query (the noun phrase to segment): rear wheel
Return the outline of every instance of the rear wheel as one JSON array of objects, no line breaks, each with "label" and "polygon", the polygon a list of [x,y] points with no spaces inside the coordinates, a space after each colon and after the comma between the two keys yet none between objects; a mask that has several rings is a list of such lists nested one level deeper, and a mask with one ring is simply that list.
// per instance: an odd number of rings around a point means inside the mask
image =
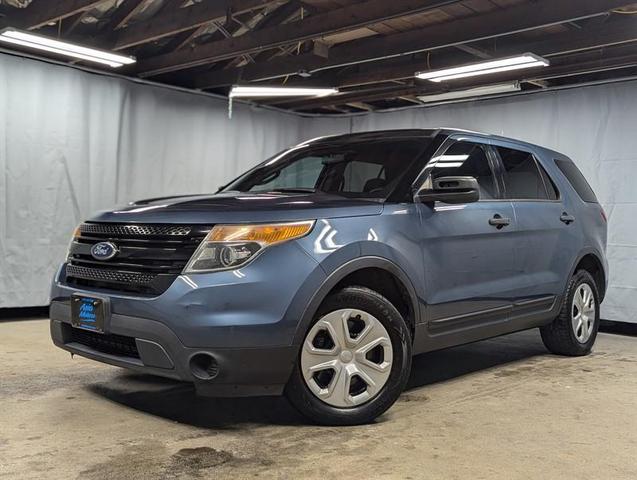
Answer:
[{"label": "rear wheel", "polygon": [[568,285],[560,314],[552,323],[540,329],[543,342],[550,352],[557,354],[572,356],[579,356],[589,354],[596,339],[599,323],[599,298],[596,284],[592,276],[586,270],[579,270],[573,276]]},{"label": "rear wheel", "polygon": [[401,315],[389,301],[374,291],[361,287],[347,287],[329,296],[321,306],[305,337],[294,372],[286,389],[286,395],[294,406],[302,413],[317,423],[335,425],[352,425],[370,422],[389,408],[396,400],[402,391],[408,379],[411,362],[411,342],[410,333]]}]

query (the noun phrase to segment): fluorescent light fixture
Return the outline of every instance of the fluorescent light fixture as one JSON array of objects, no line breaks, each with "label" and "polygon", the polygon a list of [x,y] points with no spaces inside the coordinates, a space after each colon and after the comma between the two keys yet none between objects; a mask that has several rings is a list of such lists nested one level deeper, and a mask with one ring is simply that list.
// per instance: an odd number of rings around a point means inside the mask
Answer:
[{"label": "fluorescent light fixture", "polygon": [[499,84],[473,88],[436,94],[419,96],[418,99],[425,103],[441,102],[443,101],[477,97],[496,94],[516,92],[522,90],[518,82],[511,82],[513,83]]},{"label": "fluorescent light fixture", "polygon": [[258,97],[278,97],[311,96],[322,97],[332,95],[338,93],[338,89],[332,88],[312,88],[290,87],[276,87],[254,86],[233,86],[229,95],[232,98],[247,97],[253,98]]},{"label": "fluorescent light fixture", "polygon": [[439,82],[502,72],[514,70],[548,66],[551,62],[530,52],[525,54],[517,56],[482,62],[446,69],[422,72],[416,72],[416,78]]},{"label": "fluorescent light fixture", "polygon": [[71,57],[91,62],[103,64],[115,68],[125,65],[135,63],[136,59],[134,57],[116,54],[109,52],[81,46],[67,42],[10,28],[0,30],[0,42],[17,45]]}]

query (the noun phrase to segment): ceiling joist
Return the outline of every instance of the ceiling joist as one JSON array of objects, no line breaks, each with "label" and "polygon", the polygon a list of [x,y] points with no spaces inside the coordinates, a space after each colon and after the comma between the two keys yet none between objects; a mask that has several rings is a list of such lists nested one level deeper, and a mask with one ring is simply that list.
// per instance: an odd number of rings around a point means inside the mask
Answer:
[{"label": "ceiling joist", "polygon": [[14,15],[9,19],[10,25],[14,27],[32,30],[77,14],[92,8],[103,2],[103,0],[69,0],[47,1],[38,0],[34,2],[30,5]]},{"label": "ceiling joist", "polygon": [[116,9],[107,22],[102,28],[104,32],[111,32],[120,28],[126,24],[141,8],[145,0],[124,0]]},{"label": "ceiling joist", "polygon": [[[195,4],[191,6],[174,10],[168,10],[146,20],[138,22],[119,32],[112,46],[113,50],[120,50],[183,32],[216,21],[224,22],[228,13],[239,14],[258,8],[263,8],[275,3],[280,3],[280,0],[214,0]],[[107,33],[105,37],[98,38],[96,42],[108,43],[111,39]]]},{"label": "ceiling joist", "polygon": [[197,66],[239,56],[263,51],[296,42],[300,42],[327,35],[350,30],[404,16],[422,12],[460,1],[458,0],[394,0],[390,3],[385,0],[367,0],[369,1],[314,15],[308,22],[299,21],[265,29],[238,37],[200,45],[196,50],[175,52],[141,61],[137,71],[141,76],[149,76]]},{"label": "ceiling joist", "polygon": [[[620,78],[637,73],[637,16],[617,14],[619,8],[634,4],[635,0],[238,0],[34,0],[22,9],[12,3],[0,5],[0,25],[32,30],[42,35],[107,50],[119,50],[135,56],[138,62],[120,70],[123,74],[140,77],[152,76],[160,82],[187,88],[210,89],[224,95],[231,84],[255,84],[338,87],[341,93],[325,98],[255,99],[257,103],[293,110],[323,112],[352,112],[398,107],[418,101],[416,96],[508,81],[521,81],[523,90],[577,84],[587,81]],[[413,78],[416,71],[453,67],[483,60],[518,55],[530,51],[551,60],[548,68],[508,72],[439,85]],[[26,51],[30,46],[14,46],[15,50]],[[72,64],[84,61],[63,59]]]},{"label": "ceiling joist", "polygon": [[[605,24],[583,31],[545,35],[541,40],[533,42],[517,40],[512,40],[492,53],[492,56],[506,57],[527,52],[532,52],[544,57],[551,57],[575,52],[601,48],[627,43],[637,42],[637,18],[624,18],[610,24]],[[447,68],[464,62],[456,56],[444,55],[439,59],[434,55],[430,61],[424,59],[416,60],[412,59],[389,65],[371,64],[361,71],[336,75],[331,83],[337,87],[348,87],[412,78],[416,71],[423,71],[432,68]]]},{"label": "ceiling joist", "polygon": [[290,100],[277,102],[276,105],[283,106],[296,110],[310,110],[331,105],[344,105],[362,101],[369,102],[380,100],[403,97],[443,93],[450,90],[451,85],[456,90],[491,85],[513,81],[534,82],[550,79],[632,67],[637,66],[637,52],[627,53],[621,53],[615,56],[600,56],[599,58],[566,60],[562,64],[552,66],[536,71],[530,71],[522,75],[518,72],[508,72],[485,78],[475,78],[449,85],[425,84],[406,86],[387,87],[376,92],[371,91],[361,92],[357,91],[329,97],[302,101],[297,99],[294,103]]},{"label": "ceiling joist", "polygon": [[202,89],[234,84],[240,81],[253,81],[273,79],[295,74],[301,71],[310,72],[399,56],[474,42],[486,39],[504,36],[579,19],[606,14],[608,10],[631,3],[626,0],[581,0],[577,2],[555,2],[551,0],[542,0],[488,13],[454,20],[452,29],[445,23],[431,26],[426,29],[426,33],[419,29],[382,37],[365,39],[347,43],[331,48],[328,59],[309,54],[300,55],[289,59],[276,59],[270,62],[246,66],[243,70],[215,72],[215,71],[199,75],[194,81],[194,86]]}]

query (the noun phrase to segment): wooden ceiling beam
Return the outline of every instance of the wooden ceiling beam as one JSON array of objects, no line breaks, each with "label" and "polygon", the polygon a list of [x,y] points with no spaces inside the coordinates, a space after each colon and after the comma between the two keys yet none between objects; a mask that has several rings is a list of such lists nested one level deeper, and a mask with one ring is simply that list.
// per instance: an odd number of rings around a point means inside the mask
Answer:
[{"label": "wooden ceiling beam", "polygon": [[299,0],[291,0],[286,3],[281,5],[266,15],[254,26],[253,30],[261,30],[277,26],[283,23],[303,7],[303,6]]},{"label": "wooden ceiling beam", "polygon": [[192,6],[161,12],[153,17],[137,23],[119,31],[113,43],[110,34],[97,39],[97,43],[108,44],[113,50],[120,50],[159,39],[168,36],[196,28],[214,21],[225,21],[228,12],[239,14],[258,8],[262,8],[274,3],[280,2],[280,0],[217,0],[193,4]]},{"label": "wooden ceiling beam", "polygon": [[195,39],[212,26],[214,30],[211,34],[224,38],[227,38],[235,35],[243,28],[250,28],[231,15],[228,15],[224,21],[214,21],[189,30],[181,32],[173,37],[164,49],[164,53],[166,53],[188,47],[192,48],[196,48]]},{"label": "wooden ceiling beam", "polygon": [[372,112],[375,110],[374,107],[363,102],[350,102],[345,105],[350,106],[362,111]]},{"label": "wooden ceiling beam", "polygon": [[181,32],[173,37],[169,42],[164,48],[165,51],[173,51],[192,46],[193,43],[196,37],[200,35],[202,31],[206,29],[208,25],[205,25]]},{"label": "wooden ceiling beam", "polygon": [[264,29],[234,38],[208,43],[190,51],[178,51],[140,61],[137,70],[139,76],[149,76],[192,67],[249,54],[256,53],[297,42],[301,42],[326,35],[352,30],[363,26],[430,10],[449,4],[456,3],[461,0],[391,0],[367,0],[367,1],[318,14],[312,16],[310,21],[299,21]]},{"label": "wooden ceiling beam", "polygon": [[124,0],[111,15],[106,24],[101,28],[105,32],[112,32],[124,26],[141,8],[145,0]]},{"label": "wooden ceiling beam", "polygon": [[481,59],[487,60],[493,58],[492,54],[480,48],[467,44],[461,44],[456,46],[457,49],[463,51]]},{"label": "wooden ceiling beam", "polygon": [[[549,58],[560,55],[612,46],[626,43],[637,42],[637,19],[629,18],[620,18],[613,22],[587,29],[544,36],[541,40],[533,42],[514,40],[508,42],[496,52],[492,53],[493,57],[503,57],[527,52],[531,52]],[[387,66],[377,65],[364,71],[340,75],[336,75],[333,80],[332,86],[345,87],[412,78],[417,71],[428,70],[430,65],[432,69],[446,68],[458,65],[461,61],[459,57],[452,55],[446,55],[442,57],[433,56],[429,62],[423,59],[417,60],[411,60]]]},{"label": "wooden ceiling beam", "polygon": [[[299,0],[291,0],[264,14],[254,25],[250,30],[257,31],[275,26],[284,23],[300,13],[303,6]],[[244,56],[238,57],[224,61],[216,65],[217,68],[231,68],[239,64],[254,63],[266,59],[266,55],[270,52],[262,52],[264,53],[249,56],[249,57]],[[251,60],[244,61],[247,57]]]},{"label": "wooden ceiling beam", "polygon": [[104,0],[59,0],[55,1],[39,0],[35,0],[26,8],[19,11],[5,19],[6,23],[13,27],[27,29],[31,30],[39,28],[52,22],[56,22],[62,19],[73,16],[99,5]]},{"label": "wooden ceiling beam", "polygon": [[468,17],[388,36],[376,37],[346,43],[330,48],[329,58],[323,58],[308,54],[286,59],[276,59],[266,63],[250,65],[236,71],[208,72],[200,75],[194,79],[194,87],[204,89],[234,84],[240,80],[245,82],[271,79],[294,75],[300,71],[310,72],[340,67],[363,62],[374,61],[474,42],[513,34],[579,19],[606,14],[608,10],[631,3],[627,0],[581,0],[577,2],[555,2],[551,0],[540,1],[511,7],[493,12]]},{"label": "wooden ceiling beam", "polygon": [[366,93],[357,91],[345,94],[303,101],[296,100],[294,104],[290,102],[286,105],[278,103],[281,107],[296,110],[304,110],[320,108],[330,105],[344,105],[354,102],[366,102],[390,99],[408,96],[435,94],[514,81],[533,82],[566,77],[637,66],[637,50],[630,53],[621,53],[615,56],[603,55],[582,59],[580,54],[557,65],[526,72],[507,72],[486,78],[478,77],[444,85],[429,83],[409,86],[395,87],[389,87],[376,92],[370,91]]},{"label": "wooden ceiling beam", "polygon": [[68,37],[72,35],[75,30],[81,25],[83,19],[87,12],[83,11],[78,13],[71,17],[67,17],[62,23],[62,27],[61,29],[64,37]]}]

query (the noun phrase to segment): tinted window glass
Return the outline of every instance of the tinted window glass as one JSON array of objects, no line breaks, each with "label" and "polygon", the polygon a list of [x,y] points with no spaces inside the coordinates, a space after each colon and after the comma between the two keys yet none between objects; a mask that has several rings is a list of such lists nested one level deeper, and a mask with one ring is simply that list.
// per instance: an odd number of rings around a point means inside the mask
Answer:
[{"label": "tinted window glass", "polygon": [[555,162],[558,167],[566,177],[582,200],[586,202],[597,203],[597,199],[592,189],[583,175],[572,161],[560,160],[555,160]]},{"label": "tinted window glass", "polygon": [[415,140],[392,140],[375,142],[355,143],[344,145],[324,146],[317,148],[307,148],[302,151],[285,154],[270,160],[250,171],[226,187],[224,191],[261,192],[268,192],[280,190],[313,190],[338,194],[349,197],[386,198],[412,164],[427,145],[427,141]]},{"label": "tinted window glass", "polygon": [[504,181],[506,198],[522,200],[527,199],[533,200],[540,199],[549,199],[544,179],[532,154],[517,150],[500,147],[496,147],[501,158],[504,169]]},{"label": "tinted window glass", "polygon": [[459,142],[452,145],[443,155],[439,156],[431,174],[433,179],[448,176],[471,176],[476,178],[480,187],[480,199],[493,199],[497,197],[494,180],[494,176],[489,164],[487,156],[483,147],[477,144],[466,142]]},{"label": "tinted window glass", "polygon": [[554,183],[545,170],[542,165],[537,162],[548,196],[549,200],[555,200],[559,199],[559,192],[557,188]]},{"label": "tinted window glass", "polygon": [[323,157],[310,157],[309,156],[302,159],[279,171],[277,175],[272,175],[271,179],[266,178],[265,181],[258,186],[258,190],[269,190],[285,188],[314,188],[317,179],[323,168]]},{"label": "tinted window glass", "polygon": [[386,179],[384,173],[384,165],[377,163],[369,163],[362,161],[353,161],[348,163],[343,173],[343,190],[350,192],[366,192],[375,190],[377,188],[381,188],[386,184]]}]

